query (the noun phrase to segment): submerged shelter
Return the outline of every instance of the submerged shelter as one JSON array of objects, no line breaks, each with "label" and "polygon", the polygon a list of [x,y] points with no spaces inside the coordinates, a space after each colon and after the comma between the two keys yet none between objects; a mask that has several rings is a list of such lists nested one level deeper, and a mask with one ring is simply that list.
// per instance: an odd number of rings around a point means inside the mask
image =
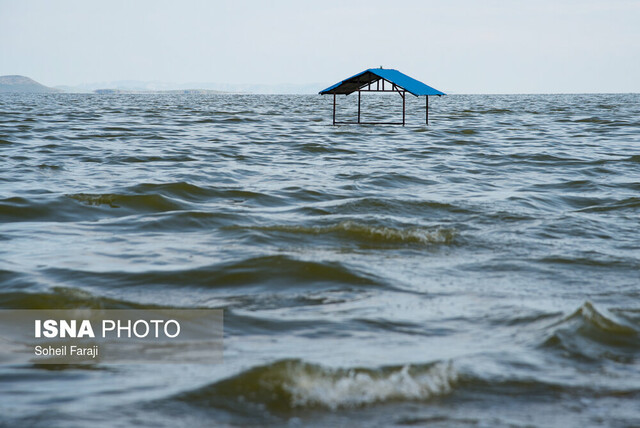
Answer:
[{"label": "submerged shelter", "polygon": [[[426,102],[426,123],[428,126],[428,96],[441,96],[446,94],[431,87],[394,69],[384,69],[381,67],[376,69],[368,69],[333,85],[319,92],[320,95],[333,94],[333,125],[340,124],[372,124],[405,125],[405,103],[406,92],[418,97],[425,96]],[[361,122],[361,92],[397,92],[401,96],[403,101],[402,114],[402,122]],[[358,93],[358,109],[357,122],[336,122],[336,95],[341,94],[348,95],[357,91]]]}]

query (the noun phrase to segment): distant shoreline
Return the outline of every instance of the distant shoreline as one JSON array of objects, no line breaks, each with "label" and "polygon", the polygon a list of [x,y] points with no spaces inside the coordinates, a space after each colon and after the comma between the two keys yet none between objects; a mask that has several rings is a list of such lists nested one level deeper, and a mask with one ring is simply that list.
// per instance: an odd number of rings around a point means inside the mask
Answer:
[{"label": "distant shoreline", "polygon": [[174,90],[134,90],[112,89],[97,89],[90,92],[85,92],[91,94],[102,94],[106,95],[115,94],[200,94],[204,95],[217,94],[229,94],[233,92],[203,89],[196,89]]},{"label": "distant shoreline", "polygon": [[19,75],[0,76],[0,93],[64,93],[87,94],[315,94],[320,88],[325,87],[325,83],[291,84],[241,84],[194,82],[185,84],[160,82],[132,81],[122,81],[85,84],[73,86],[65,85],[59,85],[51,87],[43,85],[28,77]]},{"label": "distant shoreline", "polygon": [[[131,94],[142,95],[164,94],[175,95],[185,94],[200,95],[234,94],[243,95],[308,95],[317,94],[316,90],[310,90],[314,88],[323,88],[322,84],[294,85],[287,88],[280,88],[268,85],[223,85],[226,89],[200,89],[196,88],[180,89],[152,89],[102,88],[87,88],[67,86],[50,87],[41,84],[26,76],[14,75],[0,76],[0,94],[84,94],[113,95],[127,95]],[[535,93],[459,93],[452,91],[446,91],[450,95],[475,95],[498,96],[527,95],[596,95],[619,94],[635,94],[639,92],[557,92]],[[299,86],[298,90],[293,89]],[[284,89],[279,91],[275,89]]]}]

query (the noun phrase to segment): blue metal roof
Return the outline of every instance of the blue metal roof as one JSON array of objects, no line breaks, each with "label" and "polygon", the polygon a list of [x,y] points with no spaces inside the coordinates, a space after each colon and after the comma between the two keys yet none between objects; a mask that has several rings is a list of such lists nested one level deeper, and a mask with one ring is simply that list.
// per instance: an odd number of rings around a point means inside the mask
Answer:
[{"label": "blue metal roof", "polygon": [[335,84],[319,92],[319,94],[350,94],[368,85],[381,79],[381,78],[397,86],[416,96],[445,95],[446,94],[433,88],[394,69],[371,68],[373,69],[368,69],[349,78]]}]

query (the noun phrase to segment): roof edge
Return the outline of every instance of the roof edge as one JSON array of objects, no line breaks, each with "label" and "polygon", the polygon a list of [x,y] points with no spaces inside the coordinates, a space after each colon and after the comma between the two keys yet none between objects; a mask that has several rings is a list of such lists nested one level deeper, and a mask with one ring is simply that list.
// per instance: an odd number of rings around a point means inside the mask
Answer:
[{"label": "roof edge", "polygon": [[[363,71],[341,81],[319,92],[320,95],[331,94],[333,90],[344,84],[348,84],[351,80],[368,72],[395,85],[417,97],[422,96],[441,96],[447,94],[427,85],[395,69],[374,68],[370,68]],[[349,92],[338,93],[348,95],[357,91],[353,90]],[[335,92],[333,94],[339,94]]]}]

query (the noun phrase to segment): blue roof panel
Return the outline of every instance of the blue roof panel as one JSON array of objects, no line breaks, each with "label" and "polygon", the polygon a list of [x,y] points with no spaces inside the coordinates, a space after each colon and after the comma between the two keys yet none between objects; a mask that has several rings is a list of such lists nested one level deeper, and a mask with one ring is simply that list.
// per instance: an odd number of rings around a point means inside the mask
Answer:
[{"label": "blue roof panel", "polygon": [[400,87],[410,93],[416,96],[441,95],[446,95],[446,94],[404,74],[394,69],[373,68],[364,71],[331,86],[318,93],[323,94],[328,94],[332,93],[341,94],[349,94],[356,91],[372,82],[382,78]]}]

